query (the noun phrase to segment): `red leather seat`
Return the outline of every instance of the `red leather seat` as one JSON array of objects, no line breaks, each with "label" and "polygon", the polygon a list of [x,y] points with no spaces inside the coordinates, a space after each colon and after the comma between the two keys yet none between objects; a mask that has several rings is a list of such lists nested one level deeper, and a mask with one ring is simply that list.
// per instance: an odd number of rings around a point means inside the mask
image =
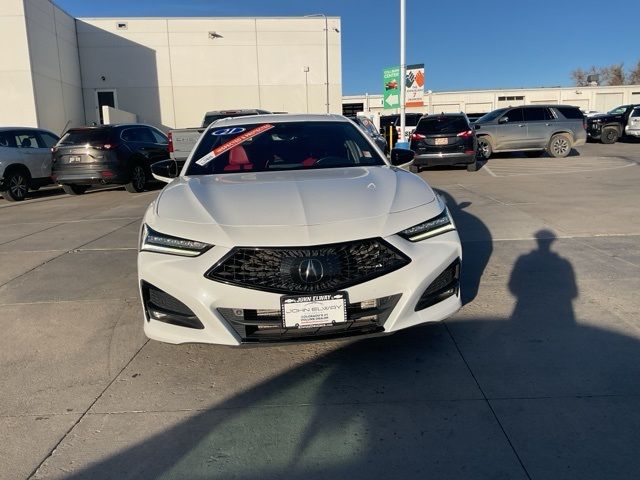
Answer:
[{"label": "red leather seat", "polygon": [[229,151],[229,156],[228,165],[224,167],[224,171],[245,171],[253,169],[253,164],[249,160],[246,151],[243,146],[240,145],[233,148]]}]

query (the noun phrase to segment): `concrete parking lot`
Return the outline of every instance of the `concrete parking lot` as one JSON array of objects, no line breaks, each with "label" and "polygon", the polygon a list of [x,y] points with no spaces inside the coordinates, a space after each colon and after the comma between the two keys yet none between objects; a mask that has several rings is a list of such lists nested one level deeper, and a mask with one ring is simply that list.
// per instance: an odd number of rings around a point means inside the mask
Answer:
[{"label": "concrete parking lot", "polygon": [[173,346],[145,340],[136,288],[136,244],[141,215],[158,191],[130,195],[122,189],[105,189],[74,198],[53,189],[40,191],[23,203],[0,202],[0,479],[40,478],[53,479],[199,478],[246,479],[293,478],[607,479],[640,478],[640,214],[640,143],[620,143],[613,145],[587,144],[565,159],[497,155],[475,174],[462,169],[436,169],[421,173],[446,198],[464,242],[463,309],[444,323],[423,326],[382,338],[241,349],[206,345]]}]

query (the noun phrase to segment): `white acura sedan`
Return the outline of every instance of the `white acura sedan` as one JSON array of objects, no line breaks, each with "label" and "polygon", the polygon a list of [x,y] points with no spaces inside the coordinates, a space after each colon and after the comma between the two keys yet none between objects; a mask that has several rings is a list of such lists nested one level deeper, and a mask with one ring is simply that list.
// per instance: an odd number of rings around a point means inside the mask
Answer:
[{"label": "white acura sedan", "polygon": [[349,120],[337,115],[264,115],[220,120],[211,125],[202,135],[180,173],[171,159],[152,165],[154,177],[169,183],[147,210],[142,225],[138,263],[139,286],[144,310],[144,330],[149,338],[171,343],[195,342],[234,345],[261,342],[280,342],[386,333],[445,318],[461,308],[459,284],[462,245],[444,201],[420,177],[393,165],[409,165],[414,155],[410,150],[393,150],[390,163],[376,145]]}]

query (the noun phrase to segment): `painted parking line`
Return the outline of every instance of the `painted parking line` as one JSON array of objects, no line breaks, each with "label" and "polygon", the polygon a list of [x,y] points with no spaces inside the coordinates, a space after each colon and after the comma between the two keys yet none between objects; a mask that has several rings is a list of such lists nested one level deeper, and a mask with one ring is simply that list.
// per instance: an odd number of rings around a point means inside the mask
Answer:
[{"label": "painted parking line", "polygon": [[486,164],[482,169],[487,171],[491,176],[497,177],[529,176],[567,174],[611,170],[626,168],[638,165],[636,162],[628,159],[616,157],[577,157],[579,158],[552,159],[554,158],[544,159],[494,159],[489,161],[490,167]]}]

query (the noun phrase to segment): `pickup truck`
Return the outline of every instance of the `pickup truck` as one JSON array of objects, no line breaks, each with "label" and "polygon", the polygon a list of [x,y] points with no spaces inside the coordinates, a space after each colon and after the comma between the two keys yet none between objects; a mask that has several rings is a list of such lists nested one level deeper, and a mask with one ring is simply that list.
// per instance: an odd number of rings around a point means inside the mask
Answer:
[{"label": "pickup truck", "polygon": [[613,144],[624,135],[633,135],[637,137],[640,118],[640,104],[633,104],[618,106],[605,114],[596,115],[587,117],[587,134],[590,139],[599,140],[604,144]]},{"label": "pickup truck", "polygon": [[209,111],[204,116],[201,127],[188,128],[169,130],[168,137],[169,142],[168,147],[171,157],[181,166],[185,162],[200,136],[211,123],[223,118],[253,115],[270,114],[271,112],[265,110],[255,109],[244,109],[240,110]]}]

